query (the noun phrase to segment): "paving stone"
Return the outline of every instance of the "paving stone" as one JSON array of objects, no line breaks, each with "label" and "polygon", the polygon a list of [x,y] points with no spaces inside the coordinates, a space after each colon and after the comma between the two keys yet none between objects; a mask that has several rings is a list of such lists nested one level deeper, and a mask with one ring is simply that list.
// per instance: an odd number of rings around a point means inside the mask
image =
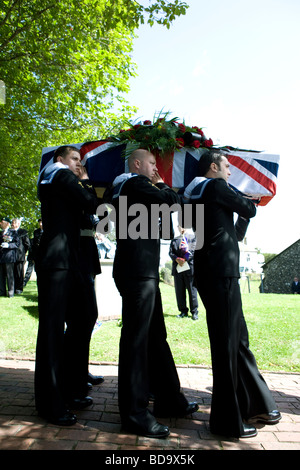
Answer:
[{"label": "paving stone", "polygon": [[117,396],[117,373],[118,369],[116,364],[90,364],[90,370],[92,374],[105,376],[105,383],[94,387],[90,394],[94,400],[93,406],[77,412],[78,422],[73,427],[60,427],[46,422],[38,417],[34,405],[34,361],[17,359],[0,359],[0,450],[101,450],[109,452],[133,451],[173,453],[171,452],[188,452],[196,453],[201,450],[251,450],[255,451],[272,450],[300,450],[300,374],[262,372],[271,390],[277,405],[282,414],[282,419],[278,424],[271,426],[257,425],[258,434],[255,438],[243,439],[226,438],[211,434],[209,430],[209,420],[212,386],[212,372],[209,368],[177,366],[178,372],[183,390],[190,401],[199,401],[199,410],[187,418],[158,420],[170,427],[170,435],[165,439],[152,439],[123,432],[121,428]]}]

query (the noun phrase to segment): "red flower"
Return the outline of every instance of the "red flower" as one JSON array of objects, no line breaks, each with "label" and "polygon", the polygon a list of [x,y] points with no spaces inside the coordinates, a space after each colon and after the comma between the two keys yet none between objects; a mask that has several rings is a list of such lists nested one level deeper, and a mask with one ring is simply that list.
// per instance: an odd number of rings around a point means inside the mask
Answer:
[{"label": "red flower", "polygon": [[134,129],[137,129],[142,126],[139,124],[133,126]]},{"label": "red flower", "polygon": [[180,138],[176,138],[176,140],[178,148],[180,148],[184,147],[185,143],[184,144],[184,139]]},{"label": "red flower", "polygon": [[181,123],[179,124],[178,125],[179,129],[184,133],[186,131],[186,127]]},{"label": "red flower", "polygon": [[192,130],[193,129],[199,134],[202,136],[204,136],[204,134],[202,130],[200,130],[202,129],[196,126],[192,126]]},{"label": "red flower", "polygon": [[212,139],[208,139],[203,142],[203,146],[207,147],[211,147],[213,144],[213,143]]},{"label": "red flower", "polygon": [[145,125],[151,125],[152,124],[150,120],[146,120],[142,123]]},{"label": "red flower", "polygon": [[199,140],[195,140],[192,142],[192,146],[196,147],[194,148],[199,148],[201,144]]}]

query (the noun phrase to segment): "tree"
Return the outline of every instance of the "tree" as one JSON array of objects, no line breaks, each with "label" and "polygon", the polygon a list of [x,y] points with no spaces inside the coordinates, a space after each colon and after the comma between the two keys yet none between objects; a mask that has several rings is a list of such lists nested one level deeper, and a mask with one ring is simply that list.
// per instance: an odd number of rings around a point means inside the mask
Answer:
[{"label": "tree", "polygon": [[159,0],[146,7],[133,0],[3,0],[0,9],[0,78],[6,85],[6,102],[1,107],[0,123],[1,167],[0,195],[1,201],[1,215],[25,216],[29,223],[37,217],[39,206],[36,196],[36,184],[42,148],[46,146],[84,141],[101,138],[130,118],[135,110],[124,97],[128,89],[128,79],[137,72],[130,56],[135,32],[141,23],[159,23],[168,28],[176,17],[185,13],[188,6],[179,0],[171,2]]},{"label": "tree", "polygon": [[277,256],[277,254],[273,253],[265,253],[263,254],[265,259],[265,264],[267,263]]}]

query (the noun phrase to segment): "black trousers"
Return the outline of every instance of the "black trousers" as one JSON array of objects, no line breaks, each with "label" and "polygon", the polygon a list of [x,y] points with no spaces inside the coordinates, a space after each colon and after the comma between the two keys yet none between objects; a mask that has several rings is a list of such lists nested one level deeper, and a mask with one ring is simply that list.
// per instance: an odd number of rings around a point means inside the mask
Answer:
[{"label": "black trousers", "polygon": [[146,422],[149,416],[147,408],[149,400],[149,388],[155,396],[155,404],[172,406],[176,409],[187,406],[187,401],[180,391],[180,384],[175,364],[167,340],[167,334],[165,326],[158,280],[153,278],[126,279],[119,277],[115,278],[116,285],[122,297],[122,326],[119,355],[118,390],[119,407],[122,423],[133,421],[140,424]]},{"label": "black trousers", "polygon": [[267,385],[257,367],[256,361],[249,347],[248,331],[242,309],[242,303],[238,278],[217,278],[213,280],[208,277],[201,276],[201,278],[197,277],[197,287],[206,310],[208,330],[210,340],[213,375],[213,390],[210,420],[211,431],[218,434],[230,435],[234,437],[239,437],[243,430],[243,420],[276,409],[275,402]]},{"label": "black trousers", "polygon": [[23,291],[24,279],[24,261],[16,261],[14,265],[14,277],[15,287],[14,285],[15,292],[17,291],[21,292]]},{"label": "black trousers", "polygon": [[[9,298],[10,297],[14,296],[14,263],[0,263],[0,296],[5,296],[8,294]],[[7,289],[6,291],[6,287],[7,285]]]},{"label": "black trousers", "polygon": [[182,313],[188,313],[187,300],[186,292],[188,292],[189,304],[191,314],[198,314],[198,307],[197,290],[193,282],[193,277],[187,272],[183,272],[181,273],[174,273],[174,284],[178,309]]},{"label": "black trousers", "polygon": [[34,268],[34,261],[32,260],[28,260],[28,263],[25,275],[24,276],[24,281],[23,286],[25,287],[30,279],[32,273]]},{"label": "black trousers", "polygon": [[88,367],[89,344],[95,320],[88,315],[89,309],[88,301],[89,297],[82,276],[75,270],[39,270],[37,274],[39,314],[39,323],[36,352],[35,389],[36,408],[42,416],[60,417],[67,409],[67,401],[75,397],[86,395]]}]

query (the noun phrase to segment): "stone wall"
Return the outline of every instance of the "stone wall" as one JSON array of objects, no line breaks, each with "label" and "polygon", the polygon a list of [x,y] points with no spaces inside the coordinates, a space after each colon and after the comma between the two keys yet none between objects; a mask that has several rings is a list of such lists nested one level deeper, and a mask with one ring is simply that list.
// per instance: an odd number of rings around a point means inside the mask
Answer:
[{"label": "stone wall", "polygon": [[284,293],[288,294],[291,293],[290,286],[295,276],[300,277],[300,239],[263,266],[264,275],[263,286],[265,293]]}]

